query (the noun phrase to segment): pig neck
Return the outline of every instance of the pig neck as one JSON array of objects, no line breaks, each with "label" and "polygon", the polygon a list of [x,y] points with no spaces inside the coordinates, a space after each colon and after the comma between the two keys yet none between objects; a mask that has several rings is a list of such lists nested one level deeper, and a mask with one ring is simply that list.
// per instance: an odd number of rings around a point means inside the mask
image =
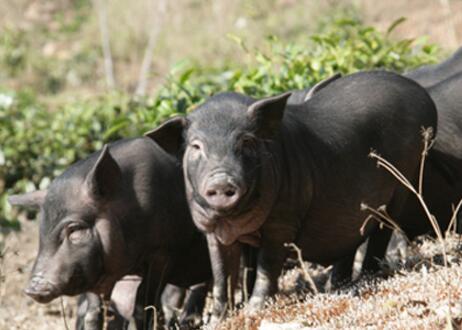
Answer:
[{"label": "pig neck", "polygon": [[292,225],[295,221],[297,225],[305,215],[311,203],[314,193],[315,172],[314,161],[315,155],[311,143],[311,135],[309,129],[296,118],[291,115],[290,111],[286,111],[285,115],[278,134],[268,148],[271,155],[271,167],[273,172],[275,188],[275,196],[270,218],[279,219],[284,219],[285,224]]},{"label": "pig neck", "polygon": [[[187,208],[186,201],[179,203],[176,208],[168,208],[172,211],[156,221],[151,221],[154,217],[145,219],[144,225],[140,225],[135,235],[136,239],[129,240],[128,244],[128,250],[131,251],[131,260],[134,260],[133,269],[138,274],[143,273],[146,265],[158,259],[160,263],[165,262],[166,258],[170,258],[182,253],[187,250],[194,237],[195,229]],[[127,231],[130,230],[130,224],[127,224]],[[183,207],[178,205],[184,204]]]},{"label": "pig neck", "polygon": [[263,142],[261,169],[257,189],[259,193],[259,198],[249,212],[233,217],[223,218],[217,223],[214,229],[215,236],[223,245],[231,245],[235,240],[255,246],[259,246],[261,237],[260,232],[268,223],[279,222],[283,219],[283,223],[277,225],[299,226],[311,202],[313,191],[311,166],[312,160],[309,145],[304,142],[306,135],[306,128],[294,121],[289,121],[288,125],[284,123],[276,136],[272,139]]},{"label": "pig neck", "polygon": [[[132,141],[145,146],[143,162],[130,155],[119,160],[124,174],[125,187],[130,187],[124,191],[125,195],[117,205],[122,205],[118,212],[122,219],[120,221],[127,245],[127,255],[131,261],[131,271],[137,273],[143,273],[146,264],[148,264],[154,259],[173,254],[186,247],[192,239],[194,228],[186,201],[184,183],[181,168],[175,158],[167,154],[148,139]],[[128,199],[131,203],[127,204]]]}]

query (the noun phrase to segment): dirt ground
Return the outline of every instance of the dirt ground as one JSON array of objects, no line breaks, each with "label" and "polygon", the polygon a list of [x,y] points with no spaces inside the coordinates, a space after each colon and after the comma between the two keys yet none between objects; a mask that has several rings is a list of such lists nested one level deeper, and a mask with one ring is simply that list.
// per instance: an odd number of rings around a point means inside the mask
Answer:
[{"label": "dirt ground", "polygon": [[[439,329],[451,330],[462,329],[462,295],[461,280],[462,276],[461,253],[461,239],[459,235],[451,234],[445,240],[443,250],[441,242],[427,238],[417,244],[410,246],[388,261],[381,275],[371,278],[363,278],[335,292],[286,296],[282,295],[269,302],[266,308],[252,315],[239,311],[220,325],[219,330],[282,330],[369,329],[426,329],[430,330]],[[294,277],[285,275],[287,284],[293,281]],[[316,284],[316,272],[309,271]]]},{"label": "dirt ground", "polygon": [[[280,280],[280,289],[287,294],[273,301],[263,310],[255,315],[248,315],[238,312],[222,324],[220,329],[276,330],[345,329],[462,329],[462,290],[460,285],[462,276],[462,259],[461,236],[451,234],[444,243],[449,267],[443,266],[441,244],[433,239],[426,239],[412,247],[402,246],[403,241],[397,240],[390,245],[399,248],[390,250],[391,260],[386,268],[388,273],[394,275],[387,279],[377,278],[370,282],[359,282],[341,292],[301,296],[292,294],[295,287],[300,287],[300,269],[296,268],[287,272]],[[0,237],[2,255],[0,259],[0,330],[38,329],[36,330],[63,329],[73,329],[75,322],[75,298],[58,299],[47,305],[40,305],[21,292],[26,284],[38,246],[38,227],[36,221],[21,220],[22,231],[9,233]],[[328,271],[318,267],[308,266],[307,270],[313,278],[318,288],[327,280]],[[305,283],[302,287],[310,287]]]},{"label": "dirt ground", "polygon": [[75,298],[63,297],[61,306],[61,300],[57,299],[46,305],[42,305],[35,302],[30,298],[25,295],[22,291],[26,286],[28,278],[38,247],[38,223],[34,221],[21,220],[22,231],[18,232],[12,232],[6,235],[0,233],[0,243],[4,241],[4,246],[0,246],[0,251],[2,251],[0,262],[0,330],[33,330],[37,330],[66,329],[62,315],[63,307],[65,312],[66,320],[70,329],[74,328]]}]

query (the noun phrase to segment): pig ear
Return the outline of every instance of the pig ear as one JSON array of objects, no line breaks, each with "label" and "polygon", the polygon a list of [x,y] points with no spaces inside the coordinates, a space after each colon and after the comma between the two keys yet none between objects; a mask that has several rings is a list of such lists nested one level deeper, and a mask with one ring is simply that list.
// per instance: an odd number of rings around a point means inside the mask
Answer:
[{"label": "pig ear", "polygon": [[166,151],[171,154],[176,154],[181,147],[183,143],[183,131],[187,124],[186,117],[178,116],[168,120],[155,129],[143,134],[150,138]]},{"label": "pig ear", "polygon": [[40,206],[44,203],[47,192],[46,190],[38,190],[31,192],[27,193],[18,195],[12,195],[8,197],[8,201],[11,205],[16,206],[23,206],[27,207],[40,208]]},{"label": "pig ear", "polygon": [[256,122],[257,128],[257,134],[263,137],[268,137],[272,135],[278,129],[279,125],[282,120],[287,100],[290,96],[292,92],[288,92],[283,94],[263,99],[258,101],[254,103],[248,108],[247,113],[252,121]]},{"label": "pig ear", "polygon": [[128,275],[117,281],[111,293],[111,301],[115,306],[118,312],[127,320],[131,319],[133,315],[135,308],[136,302],[136,298],[138,291],[139,286],[142,282],[142,278],[136,275]]},{"label": "pig ear", "polygon": [[334,81],[341,77],[341,74],[339,73],[334,74],[334,75],[319,82],[312,87],[307,94],[304,99],[304,103],[305,102],[313,97],[313,95],[320,91],[321,90],[329,84]]},{"label": "pig ear", "polygon": [[121,171],[117,163],[110,154],[108,145],[105,145],[93,167],[87,175],[85,181],[85,185],[88,192],[93,198],[98,199],[111,196],[120,188],[121,178]]}]

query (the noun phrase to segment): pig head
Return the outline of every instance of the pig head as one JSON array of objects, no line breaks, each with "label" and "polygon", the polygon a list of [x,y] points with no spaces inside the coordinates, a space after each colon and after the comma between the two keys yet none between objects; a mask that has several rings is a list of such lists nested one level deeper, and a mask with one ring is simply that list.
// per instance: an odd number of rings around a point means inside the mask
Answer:
[{"label": "pig head", "polygon": [[53,182],[47,191],[38,191],[22,195],[10,196],[9,202],[14,205],[34,206],[40,208],[39,218],[40,232],[38,255],[33,266],[30,281],[24,292],[40,303],[46,303],[61,295],[73,295],[87,291],[105,295],[109,295],[115,283],[130,266],[126,262],[126,245],[119,222],[113,205],[122,197],[123,189],[119,189],[123,183],[121,171],[106,145],[92,164],[83,163],[67,171]]}]

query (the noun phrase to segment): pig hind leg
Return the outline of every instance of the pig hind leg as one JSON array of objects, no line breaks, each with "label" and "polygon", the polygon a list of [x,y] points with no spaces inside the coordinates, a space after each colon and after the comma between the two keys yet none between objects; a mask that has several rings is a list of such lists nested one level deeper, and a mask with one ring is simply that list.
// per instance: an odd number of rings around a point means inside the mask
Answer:
[{"label": "pig hind leg", "polygon": [[[370,236],[368,242],[366,253],[363,262],[361,273],[374,273],[381,270],[380,263],[385,257],[388,245],[393,231],[388,227],[384,226],[382,228],[378,227]],[[409,197],[410,198],[414,198],[404,186],[399,185],[396,189],[394,194],[390,202],[387,206],[387,213],[399,226],[404,219],[400,219],[400,215]]]},{"label": "pig hind leg", "polygon": [[202,316],[206,301],[208,290],[209,292],[209,283],[205,282],[190,287],[186,295],[184,303],[183,309],[180,315],[179,320],[180,329],[198,329],[202,324]]},{"label": "pig hind leg", "polygon": [[330,289],[336,289],[340,287],[344,284],[346,284],[350,282],[352,278],[354,260],[356,255],[356,251],[344,257],[333,265],[332,272],[330,276]]}]

